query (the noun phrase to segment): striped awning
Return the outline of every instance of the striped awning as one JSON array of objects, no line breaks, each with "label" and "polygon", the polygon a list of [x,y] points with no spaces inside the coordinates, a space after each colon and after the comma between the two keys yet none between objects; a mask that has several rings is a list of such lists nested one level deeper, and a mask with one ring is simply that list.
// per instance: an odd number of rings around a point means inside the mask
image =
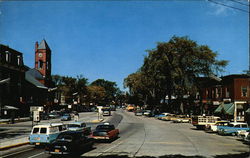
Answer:
[{"label": "striped awning", "polygon": [[214,113],[222,113],[230,115],[234,115],[234,111],[235,107],[234,103],[221,103],[219,107],[215,109],[217,110],[214,111]]}]

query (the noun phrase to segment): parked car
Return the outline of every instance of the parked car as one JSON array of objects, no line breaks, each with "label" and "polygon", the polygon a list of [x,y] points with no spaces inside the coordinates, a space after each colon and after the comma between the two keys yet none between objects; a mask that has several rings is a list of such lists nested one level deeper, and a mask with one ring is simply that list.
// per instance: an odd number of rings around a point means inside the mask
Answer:
[{"label": "parked car", "polygon": [[111,140],[117,138],[118,138],[119,133],[119,129],[116,129],[114,125],[110,125],[109,123],[105,123],[102,125],[98,125],[95,130],[92,134],[92,136],[94,139],[107,140]]},{"label": "parked car", "polygon": [[61,121],[67,121],[71,120],[71,115],[68,113],[66,113],[61,116]]},{"label": "parked car", "polygon": [[92,147],[94,143],[94,139],[90,137],[85,136],[81,131],[67,131],[58,135],[58,136],[51,144],[47,145],[45,149],[46,153],[52,154],[55,155],[60,155],[73,154],[78,153],[87,148],[92,148]]},{"label": "parked car", "polygon": [[233,136],[237,135],[237,132],[243,130],[248,130],[250,129],[247,124],[248,123],[244,123],[235,122],[231,123],[227,126],[218,126],[218,134],[223,135],[233,135]]},{"label": "parked car", "polygon": [[81,131],[86,135],[90,135],[91,133],[91,127],[87,127],[86,124],[87,123],[81,122],[73,122],[69,123],[66,125],[68,130],[71,131]]},{"label": "parked car", "polygon": [[237,135],[238,137],[243,139],[243,140],[249,135],[250,131],[250,129],[248,130],[241,130],[237,131]]},{"label": "parked car", "polygon": [[250,144],[250,134],[248,132],[248,134],[244,139],[244,141],[248,144]]},{"label": "parked car", "polygon": [[220,121],[216,121],[216,123],[214,124],[212,124],[206,127],[206,131],[211,132],[218,132],[218,126],[229,126],[227,125],[231,122],[227,121],[222,121],[224,120]]},{"label": "parked car", "polygon": [[185,115],[177,115],[176,117],[172,117],[171,120],[172,121],[174,122],[172,123],[189,123],[191,120],[191,118],[189,118]]},{"label": "parked car", "polygon": [[174,114],[169,114],[166,116],[164,116],[160,119],[166,121],[170,121],[174,118],[176,118],[176,115]]},{"label": "parked car", "polygon": [[155,115],[155,118],[160,119],[160,120],[164,117],[168,116],[170,113],[167,113],[165,112],[158,115]]},{"label": "parked car", "polygon": [[193,116],[192,119],[192,123],[194,127],[195,125],[197,129],[205,129],[207,127],[212,125],[216,123],[216,122],[221,120],[221,118],[216,116]]}]

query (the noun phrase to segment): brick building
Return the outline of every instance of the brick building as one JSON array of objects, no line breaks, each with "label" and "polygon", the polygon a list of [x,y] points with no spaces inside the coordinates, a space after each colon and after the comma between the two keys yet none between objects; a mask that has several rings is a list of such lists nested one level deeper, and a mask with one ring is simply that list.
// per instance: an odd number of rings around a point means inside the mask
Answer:
[{"label": "brick building", "polygon": [[54,94],[50,92],[50,88],[54,85],[51,78],[51,51],[46,41],[42,40],[39,46],[37,41],[35,47],[35,68],[30,68],[24,65],[23,61],[23,57],[22,53],[15,50],[4,45],[0,44],[0,113],[1,118],[6,117],[10,117],[9,113],[7,109],[12,109],[11,113],[15,110],[15,114],[11,114],[12,115],[11,117],[24,116],[29,115],[30,106],[40,106],[49,105],[53,103]]},{"label": "brick building", "polygon": [[235,75],[230,75],[224,76],[220,78],[214,77],[206,78],[204,77],[199,79],[201,86],[200,94],[202,94],[200,98],[200,102],[202,106],[203,104],[204,109],[204,113],[208,114],[209,115],[218,115],[222,117],[222,118],[229,119],[236,121],[245,121],[248,119],[246,118],[247,114],[246,111],[248,110],[250,101],[250,76],[245,74],[233,74]]},{"label": "brick building", "polygon": [[24,85],[25,73],[26,69],[23,63],[23,58],[22,53],[19,52],[7,46],[0,44],[0,114],[1,118],[6,117],[10,117],[10,115],[15,115],[12,110],[14,110],[21,107],[22,95],[22,90]]}]

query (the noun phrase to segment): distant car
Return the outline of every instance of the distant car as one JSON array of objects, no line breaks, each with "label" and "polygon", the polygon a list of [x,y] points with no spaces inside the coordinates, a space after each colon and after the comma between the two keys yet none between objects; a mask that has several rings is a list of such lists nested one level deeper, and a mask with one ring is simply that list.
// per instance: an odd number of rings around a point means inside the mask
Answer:
[{"label": "distant car", "polygon": [[182,115],[178,115],[175,117],[171,118],[172,122],[175,123],[189,123],[191,120],[191,118],[186,117],[188,116]]},{"label": "distant car", "polygon": [[73,122],[69,123],[66,125],[68,130],[71,131],[81,131],[86,135],[90,135],[91,133],[91,127],[87,127],[86,124],[87,123],[81,122]]},{"label": "distant car", "polygon": [[90,148],[92,147],[94,143],[94,139],[90,137],[85,136],[81,131],[67,131],[58,135],[58,137],[51,143],[47,145],[45,149],[46,153],[48,153],[54,155],[59,155],[74,154],[80,152],[85,149]]},{"label": "distant car", "polygon": [[171,121],[172,119],[172,121],[177,119],[177,116],[174,114],[168,114],[165,116],[161,117],[161,120],[167,121]]},{"label": "distant car", "polygon": [[135,116],[142,116],[143,115],[143,111],[141,110],[137,110],[134,112]]},{"label": "distant car", "polygon": [[167,113],[165,112],[158,115],[155,115],[155,118],[160,119],[160,120],[164,117],[168,116],[170,113]]},{"label": "distant car", "polygon": [[49,118],[54,118],[52,119],[56,118],[59,118],[60,116],[58,113],[54,112],[48,114]]},{"label": "distant car", "polygon": [[232,123],[231,123],[227,126],[218,126],[218,134],[223,135],[231,135],[236,136],[238,131],[244,130],[248,130],[250,129],[247,124],[248,123],[242,123],[234,122]]},{"label": "distant car", "polygon": [[104,107],[102,108],[103,116],[111,116],[111,108],[109,107]]},{"label": "distant car", "polygon": [[119,132],[119,130],[114,127],[116,126],[112,125],[108,124],[109,123],[105,123],[102,125],[98,125],[95,130],[92,134],[92,136],[94,139],[103,140],[111,140],[117,138],[118,138]]},{"label": "distant car", "polygon": [[151,117],[153,116],[153,114],[151,110],[145,110],[143,113],[144,116]]},{"label": "distant car", "polygon": [[71,120],[71,115],[67,113],[63,114],[61,117],[61,121],[67,121]]}]

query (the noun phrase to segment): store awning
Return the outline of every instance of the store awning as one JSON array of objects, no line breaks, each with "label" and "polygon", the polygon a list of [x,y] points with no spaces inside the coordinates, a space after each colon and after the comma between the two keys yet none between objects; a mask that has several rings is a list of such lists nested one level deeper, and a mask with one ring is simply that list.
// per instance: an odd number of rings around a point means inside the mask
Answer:
[{"label": "store awning", "polygon": [[218,113],[224,113],[229,115],[233,115],[234,113],[235,106],[234,103],[221,103],[219,107],[213,112]]},{"label": "store awning", "polygon": [[1,109],[6,110],[17,110],[20,109],[13,106],[6,105]]}]

